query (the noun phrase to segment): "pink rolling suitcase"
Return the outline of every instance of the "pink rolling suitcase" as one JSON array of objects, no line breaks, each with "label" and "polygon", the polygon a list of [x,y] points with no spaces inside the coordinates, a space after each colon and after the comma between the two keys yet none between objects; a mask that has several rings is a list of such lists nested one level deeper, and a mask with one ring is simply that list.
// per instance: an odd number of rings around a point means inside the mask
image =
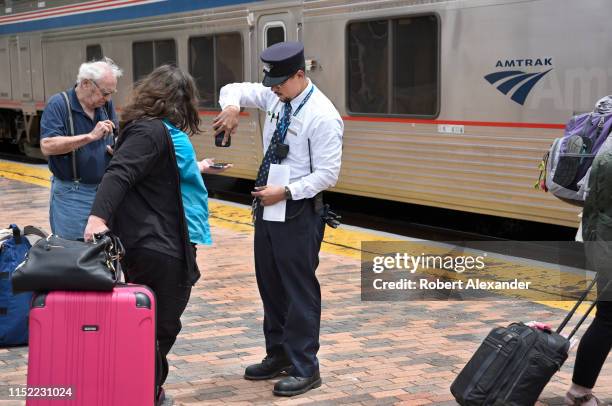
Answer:
[{"label": "pink rolling suitcase", "polygon": [[26,405],[31,406],[59,406],[63,405],[80,406],[153,406],[155,399],[155,360],[156,356],[155,325],[155,296],[148,288],[138,285],[119,285],[111,292],[75,292],[55,291],[34,296],[29,320],[30,335],[27,382],[29,395]]}]

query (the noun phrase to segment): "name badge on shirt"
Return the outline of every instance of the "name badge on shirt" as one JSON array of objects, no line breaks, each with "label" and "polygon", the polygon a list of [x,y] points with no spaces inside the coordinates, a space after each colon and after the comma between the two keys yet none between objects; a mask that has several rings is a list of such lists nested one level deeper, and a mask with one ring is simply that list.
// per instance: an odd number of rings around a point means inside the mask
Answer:
[{"label": "name badge on shirt", "polygon": [[289,127],[287,130],[287,135],[292,137],[296,137],[300,135],[302,131],[302,127],[303,123],[300,119],[296,117],[292,117],[290,123]]}]

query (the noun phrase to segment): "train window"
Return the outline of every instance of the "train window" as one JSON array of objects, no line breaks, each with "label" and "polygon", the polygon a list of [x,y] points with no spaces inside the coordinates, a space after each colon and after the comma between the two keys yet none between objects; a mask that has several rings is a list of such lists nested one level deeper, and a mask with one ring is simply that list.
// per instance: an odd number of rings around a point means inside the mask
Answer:
[{"label": "train window", "polygon": [[216,75],[215,80],[215,95],[219,94],[220,88],[226,84],[243,80],[243,61],[242,38],[238,32],[233,34],[222,34],[215,37],[216,42],[215,47],[215,71]]},{"label": "train window", "polygon": [[176,55],[176,49],[174,40],[163,40],[161,41],[154,41],[155,63],[154,67],[156,67],[167,64],[176,65],[177,60]]},{"label": "train window", "polygon": [[214,64],[214,36],[190,38],[189,43],[189,70],[195,81],[199,92],[201,105],[207,107],[215,107]]},{"label": "train window", "polygon": [[152,41],[134,42],[132,47],[133,55],[133,69],[134,81],[137,81],[151,72],[157,67],[166,64],[176,64],[176,46],[174,40],[156,40]]},{"label": "train window", "polygon": [[349,60],[348,64],[349,96],[349,110],[354,112],[367,113],[388,113],[388,44],[389,40],[388,21],[384,21],[372,21],[350,24],[348,28]]},{"label": "train window", "polygon": [[438,81],[438,20],[433,16],[401,19],[393,21],[394,38],[393,57],[393,87],[391,113],[398,114],[407,114],[427,116],[432,116],[437,113]]},{"label": "train window", "polygon": [[189,71],[194,78],[200,94],[200,103],[203,107],[218,108],[218,96],[220,88],[226,84],[243,80],[243,61],[242,38],[240,33],[226,33],[200,37],[189,38]]},{"label": "train window", "polygon": [[265,32],[265,48],[266,48],[277,43],[285,41],[285,29],[283,23],[271,23],[265,27],[264,34]]},{"label": "train window", "polygon": [[133,43],[132,49],[133,53],[133,68],[134,82],[145,76],[149,73],[154,69],[154,52],[153,41],[147,41],[145,42],[139,42]]},{"label": "train window", "polygon": [[349,24],[347,31],[348,45],[348,108],[353,113],[361,113],[436,117],[438,110],[439,79],[438,20],[434,15],[357,22]]},{"label": "train window", "polygon": [[100,44],[96,44],[94,45],[88,45],[86,48],[86,61],[88,61],[101,60],[103,56],[102,48]]}]

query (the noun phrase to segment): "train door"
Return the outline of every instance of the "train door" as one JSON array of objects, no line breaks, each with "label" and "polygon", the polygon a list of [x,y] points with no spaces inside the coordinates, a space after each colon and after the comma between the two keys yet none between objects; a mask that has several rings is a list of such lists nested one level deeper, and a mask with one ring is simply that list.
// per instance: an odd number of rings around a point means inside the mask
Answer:
[{"label": "train door", "polygon": [[264,49],[276,43],[286,41],[301,41],[301,31],[297,28],[301,28],[301,7],[284,7],[282,12],[274,11],[265,12],[259,15],[257,25],[258,29],[257,42],[257,49],[256,62],[252,65],[258,67],[257,78],[260,82],[263,78],[263,65],[258,57]]},{"label": "train door", "polygon": [[33,101],[31,68],[30,43],[28,38],[17,37],[11,41],[10,50],[10,57],[12,65],[15,68],[11,70],[12,82],[17,86],[13,90],[13,97],[15,100],[28,101]]},{"label": "train door", "polygon": [[[21,102],[19,106],[20,112],[15,119],[15,133],[14,140],[19,146],[22,152],[33,156],[42,157],[37,148],[33,149],[38,143],[38,113],[35,105],[32,78],[32,66],[30,38],[26,38],[17,36],[9,40],[10,71],[12,87],[11,91],[13,100]],[[42,82],[42,78],[38,80]]]},{"label": "train door", "polygon": [[9,48],[8,39],[0,39],[0,99],[11,99],[11,70],[9,52]]},{"label": "train door", "polygon": [[10,62],[10,72],[11,98],[15,100],[16,99],[20,99],[20,88],[18,66],[17,59],[18,61],[18,46],[16,38],[10,38],[8,41],[8,50]]},{"label": "train door", "polygon": [[30,38],[29,45],[30,64],[29,71],[30,71],[29,78],[31,85],[32,92],[31,93],[31,99],[35,102],[45,102],[44,83],[44,74],[42,52],[41,35],[35,35]]},{"label": "train door", "polygon": [[[276,43],[286,41],[301,41],[302,11],[301,5],[293,7],[285,7],[281,10],[262,10],[260,14],[256,17],[257,25],[256,46],[254,47],[257,51],[253,58],[252,65],[257,71],[253,73],[253,78],[257,81],[263,81],[263,64],[260,59],[259,56],[264,49]],[[259,111],[259,128],[263,130],[263,122],[265,119],[265,112]],[[263,149],[260,146],[259,150],[263,153]]]}]

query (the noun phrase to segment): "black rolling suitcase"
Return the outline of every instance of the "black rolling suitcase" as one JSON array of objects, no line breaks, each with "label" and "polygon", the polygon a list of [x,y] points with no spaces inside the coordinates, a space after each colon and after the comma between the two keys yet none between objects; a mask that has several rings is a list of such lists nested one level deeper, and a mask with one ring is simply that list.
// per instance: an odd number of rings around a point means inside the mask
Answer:
[{"label": "black rolling suitcase", "polygon": [[555,332],[541,330],[518,322],[505,327],[494,328],[488,335],[470,360],[455,379],[451,386],[451,392],[460,405],[509,405],[516,406],[533,405],[551,378],[561,367],[567,358],[571,339],[584,321],[595,305],[595,300],[567,338],[559,335],[597,281],[595,278]]}]

